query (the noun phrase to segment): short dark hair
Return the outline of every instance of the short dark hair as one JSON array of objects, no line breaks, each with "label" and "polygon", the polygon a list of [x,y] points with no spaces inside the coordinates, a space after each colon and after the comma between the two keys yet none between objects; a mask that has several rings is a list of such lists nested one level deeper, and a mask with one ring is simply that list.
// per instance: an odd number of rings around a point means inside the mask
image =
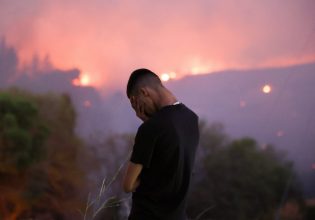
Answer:
[{"label": "short dark hair", "polygon": [[138,69],[132,72],[129,78],[127,85],[127,90],[126,92],[129,99],[131,95],[131,94],[135,92],[141,85],[147,85],[151,86],[162,85],[161,81],[157,74],[148,69],[142,68],[140,69]]}]

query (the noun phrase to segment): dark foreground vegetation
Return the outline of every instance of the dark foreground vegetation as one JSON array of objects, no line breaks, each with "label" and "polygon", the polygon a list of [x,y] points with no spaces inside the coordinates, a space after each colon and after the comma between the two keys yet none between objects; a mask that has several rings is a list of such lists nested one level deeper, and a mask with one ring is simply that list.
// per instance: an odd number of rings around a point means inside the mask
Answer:
[{"label": "dark foreground vegetation", "polygon": [[76,116],[70,100],[68,96],[64,95],[59,96],[51,94],[43,95],[35,95],[17,90],[5,91],[0,92],[0,219],[6,220],[13,219],[71,219],[75,219],[77,209],[84,209],[85,194],[88,183],[83,166],[89,165],[84,163],[89,154],[87,149],[74,133]]},{"label": "dark foreground vegetation", "polygon": [[[94,136],[88,141],[84,142],[75,134],[76,114],[70,99],[67,95],[57,95],[51,94],[37,95],[14,89],[0,91],[0,220],[27,219],[77,219],[126,219],[130,206],[130,195],[121,192],[122,166],[128,157],[132,145],[133,135],[125,134],[111,134],[106,137]],[[229,138],[220,124],[209,125],[201,121],[200,128],[200,142],[187,210],[190,219],[245,220],[259,219],[264,220],[277,219],[314,219],[314,209],[306,207],[300,191],[300,187],[291,162],[287,160],[284,153],[278,151],[271,145],[261,145],[251,138],[245,138],[234,140]]]}]

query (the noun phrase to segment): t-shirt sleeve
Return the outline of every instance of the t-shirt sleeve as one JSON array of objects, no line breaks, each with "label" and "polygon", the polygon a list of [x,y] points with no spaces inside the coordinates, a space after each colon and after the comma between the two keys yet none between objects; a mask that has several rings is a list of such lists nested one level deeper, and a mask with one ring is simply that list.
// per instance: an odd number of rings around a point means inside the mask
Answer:
[{"label": "t-shirt sleeve", "polygon": [[151,163],[151,160],[156,143],[157,135],[157,133],[154,128],[152,124],[148,124],[144,123],[139,128],[136,135],[132,153],[130,160],[131,162],[135,163],[142,164],[144,167],[149,168]]}]

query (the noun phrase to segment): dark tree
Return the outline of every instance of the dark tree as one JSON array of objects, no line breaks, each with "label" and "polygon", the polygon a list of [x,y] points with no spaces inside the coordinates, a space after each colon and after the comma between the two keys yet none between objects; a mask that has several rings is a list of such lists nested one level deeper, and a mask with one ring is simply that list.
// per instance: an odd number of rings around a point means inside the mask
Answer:
[{"label": "dark tree", "polygon": [[201,132],[201,145],[199,150],[205,153],[200,161],[199,168],[203,171],[201,177],[193,184],[190,202],[188,207],[189,215],[195,217],[204,210],[208,210],[199,219],[220,219],[224,220],[233,219],[237,220],[264,219],[273,219],[287,188],[287,197],[292,197],[300,201],[301,196],[294,171],[292,162],[285,159],[285,154],[275,150],[273,146],[270,145],[262,147],[258,145],[256,141],[250,138],[244,138],[237,140],[230,141],[223,131],[222,126],[216,125],[208,127],[202,123]]}]

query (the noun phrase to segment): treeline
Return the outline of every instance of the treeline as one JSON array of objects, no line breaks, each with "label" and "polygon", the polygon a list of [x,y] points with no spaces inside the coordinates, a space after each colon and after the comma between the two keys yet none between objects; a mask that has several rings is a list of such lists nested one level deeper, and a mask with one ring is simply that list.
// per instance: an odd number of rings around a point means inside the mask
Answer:
[{"label": "treeline", "polygon": [[278,151],[271,145],[259,145],[254,139],[247,137],[235,140],[229,138],[226,134],[221,124],[213,124],[210,126],[203,122],[200,126],[201,133],[200,153],[196,171],[199,175],[195,174],[191,196],[189,200],[188,210],[191,216],[196,216],[200,219],[225,219],[243,220],[258,219],[262,220],[279,219],[285,220],[294,219],[305,219],[305,213],[303,197],[300,186],[291,161],[287,160],[284,152]]},{"label": "treeline", "polygon": [[[19,219],[107,219],[126,219],[130,209],[130,195],[122,192],[121,183],[123,166],[131,150],[134,134],[112,134],[107,137],[95,136],[85,143],[75,134],[76,114],[70,99],[67,95],[57,95],[51,94],[37,95],[22,91],[13,89],[0,92],[0,220]],[[253,138],[244,138],[236,140],[229,138],[220,124],[209,125],[201,121],[200,128],[200,144],[197,155],[187,210],[190,219],[246,220],[258,219],[265,220],[274,219],[278,216],[282,219],[310,219],[315,216],[307,216],[299,184],[291,162],[287,160],[284,153],[278,151],[271,145],[260,146]]]}]

